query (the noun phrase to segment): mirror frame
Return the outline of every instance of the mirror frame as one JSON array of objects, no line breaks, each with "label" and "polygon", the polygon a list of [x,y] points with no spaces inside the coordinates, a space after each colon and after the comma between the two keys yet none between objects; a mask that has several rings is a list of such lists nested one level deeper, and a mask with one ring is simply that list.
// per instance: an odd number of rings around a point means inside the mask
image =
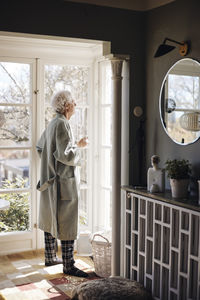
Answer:
[{"label": "mirror frame", "polygon": [[191,58],[187,57],[189,58],[183,58],[177,61],[170,67],[165,76],[162,82],[159,97],[159,112],[160,118],[162,125],[163,128],[168,137],[175,143],[179,145],[184,146],[190,145],[194,143],[200,139],[200,136],[195,139],[191,142],[187,143],[180,143],[173,139],[169,134],[165,127],[162,115],[162,95],[163,89],[166,79],[170,72],[176,65],[182,61],[187,60],[191,60],[197,63],[199,66],[200,68],[200,62],[198,60]]}]

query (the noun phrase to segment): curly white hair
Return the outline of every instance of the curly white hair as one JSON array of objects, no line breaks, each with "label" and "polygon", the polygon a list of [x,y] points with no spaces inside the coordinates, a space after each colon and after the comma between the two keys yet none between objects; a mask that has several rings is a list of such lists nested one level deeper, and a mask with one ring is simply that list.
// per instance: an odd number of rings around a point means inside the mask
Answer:
[{"label": "curly white hair", "polygon": [[55,111],[62,114],[65,112],[65,107],[67,103],[72,103],[73,99],[71,93],[69,91],[63,90],[58,92],[53,96],[51,100],[51,104]]}]

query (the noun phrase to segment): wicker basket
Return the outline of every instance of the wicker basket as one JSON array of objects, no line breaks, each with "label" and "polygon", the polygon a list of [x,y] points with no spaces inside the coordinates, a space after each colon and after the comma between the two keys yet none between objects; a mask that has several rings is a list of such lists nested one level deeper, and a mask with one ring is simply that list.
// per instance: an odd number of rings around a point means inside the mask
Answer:
[{"label": "wicker basket", "polygon": [[[95,272],[98,276],[103,277],[109,277],[111,274],[111,244],[108,240],[108,239],[103,236],[99,234],[94,234],[93,238],[91,242],[92,246],[92,251],[94,263]],[[98,236],[105,240],[103,241],[95,241],[95,237],[97,237]]]}]

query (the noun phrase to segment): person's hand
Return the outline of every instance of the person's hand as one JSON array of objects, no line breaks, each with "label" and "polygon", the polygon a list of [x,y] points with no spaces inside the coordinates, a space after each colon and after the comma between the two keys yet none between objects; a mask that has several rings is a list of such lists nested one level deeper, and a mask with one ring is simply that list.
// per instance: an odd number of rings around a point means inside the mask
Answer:
[{"label": "person's hand", "polygon": [[87,140],[86,142],[87,138],[88,137],[85,137],[81,139],[77,142],[77,146],[80,147],[85,147],[87,144]]}]

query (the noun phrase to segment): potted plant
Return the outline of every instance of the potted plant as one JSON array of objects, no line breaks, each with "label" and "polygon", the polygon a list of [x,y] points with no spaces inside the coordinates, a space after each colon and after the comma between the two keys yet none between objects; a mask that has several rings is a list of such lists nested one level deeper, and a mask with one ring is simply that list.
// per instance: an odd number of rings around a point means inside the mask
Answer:
[{"label": "potted plant", "polygon": [[188,188],[191,171],[191,165],[188,160],[183,159],[179,160],[178,159],[174,159],[172,160],[167,160],[165,164],[166,166],[165,170],[166,170],[168,175],[167,175],[170,179],[171,190],[172,192],[172,197],[177,198],[183,198],[187,197],[188,192]]}]

